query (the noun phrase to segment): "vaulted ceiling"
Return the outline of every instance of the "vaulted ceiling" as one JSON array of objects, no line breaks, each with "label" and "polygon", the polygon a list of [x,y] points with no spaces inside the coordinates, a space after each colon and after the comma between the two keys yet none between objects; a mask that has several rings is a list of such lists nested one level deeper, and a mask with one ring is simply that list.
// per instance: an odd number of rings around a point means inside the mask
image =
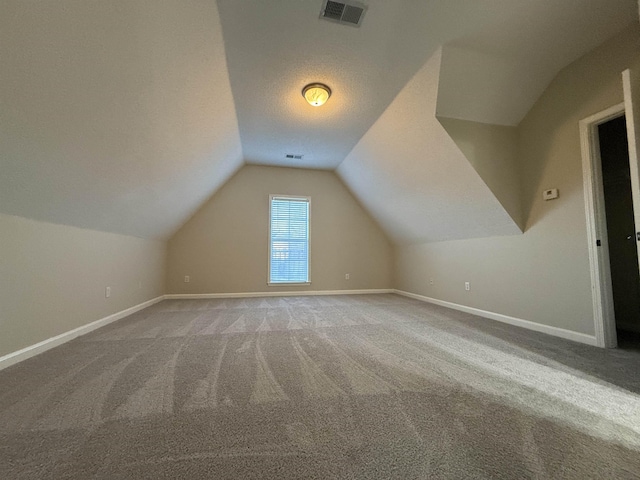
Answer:
[{"label": "vaulted ceiling", "polygon": [[[358,28],[320,20],[321,0],[187,0],[113,0],[108,2],[3,0],[0,11],[0,212],[47,221],[150,238],[169,238],[243,163],[334,169],[396,243],[519,233],[522,224],[513,155],[514,129],[559,70],[638,19],[636,0],[368,0],[363,24]],[[334,93],[328,103],[319,109],[307,105],[300,93],[305,84],[317,81],[328,84]],[[485,148],[485,155],[467,147],[470,140],[482,142],[485,135],[502,140]],[[285,154],[302,154],[302,160],[288,160]]]}]

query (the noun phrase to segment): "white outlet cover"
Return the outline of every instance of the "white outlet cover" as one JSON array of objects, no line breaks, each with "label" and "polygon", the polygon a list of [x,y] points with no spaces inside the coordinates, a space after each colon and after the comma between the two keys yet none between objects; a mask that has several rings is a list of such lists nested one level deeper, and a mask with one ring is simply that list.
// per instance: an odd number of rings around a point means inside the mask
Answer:
[{"label": "white outlet cover", "polygon": [[184,278],[184,282],[186,283],[190,283],[190,276],[185,276]]},{"label": "white outlet cover", "polygon": [[554,189],[548,189],[543,191],[543,200],[545,200],[545,201],[554,199],[558,198],[559,194],[559,192],[557,188],[552,188]]},{"label": "white outlet cover", "polygon": [[105,298],[109,298],[111,294],[111,289],[110,287],[106,287],[105,290]]}]

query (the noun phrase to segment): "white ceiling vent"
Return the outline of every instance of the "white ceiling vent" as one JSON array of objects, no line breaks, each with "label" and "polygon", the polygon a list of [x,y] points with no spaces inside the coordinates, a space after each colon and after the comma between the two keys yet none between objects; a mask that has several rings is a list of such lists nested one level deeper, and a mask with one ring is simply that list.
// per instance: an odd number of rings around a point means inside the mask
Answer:
[{"label": "white ceiling vent", "polygon": [[361,3],[353,2],[346,3],[329,0],[326,0],[323,4],[320,17],[325,19],[343,24],[355,26],[360,26],[367,7]]}]

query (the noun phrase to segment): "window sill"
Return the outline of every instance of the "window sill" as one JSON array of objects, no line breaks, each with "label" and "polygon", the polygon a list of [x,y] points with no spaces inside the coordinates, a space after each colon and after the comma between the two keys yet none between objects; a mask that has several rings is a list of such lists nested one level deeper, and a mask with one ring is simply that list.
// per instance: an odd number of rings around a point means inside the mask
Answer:
[{"label": "window sill", "polygon": [[268,282],[267,285],[270,286],[302,286],[311,285],[311,282]]}]

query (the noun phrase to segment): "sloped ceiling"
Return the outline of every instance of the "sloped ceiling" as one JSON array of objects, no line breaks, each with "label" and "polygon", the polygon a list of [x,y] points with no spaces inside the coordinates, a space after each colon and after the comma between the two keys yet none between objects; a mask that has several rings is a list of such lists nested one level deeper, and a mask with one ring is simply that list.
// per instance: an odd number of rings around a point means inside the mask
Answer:
[{"label": "sloped ceiling", "polygon": [[162,1],[120,0],[98,1],[74,0],[3,0],[0,7],[0,211],[34,219],[150,238],[168,238],[242,163],[242,153],[216,4],[212,1]]},{"label": "sloped ceiling", "polygon": [[633,0],[525,0],[486,2],[480,1],[493,17],[481,28],[469,31],[445,45],[439,92],[438,115],[500,125],[517,125],[561,68],[597,46],[633,22],[637,22],[637,3]]},{"label": "sloped ceiling", "polygon": [[[0,5],[0,212],[42,220],[145,237],[167,238],[244,163],[334,169],[396,242],[518,233],[518,204],[483,156],[475,156],[467,141],[483,129],[474,124],[516,125],[559,69],[638,19],[635,0],[370,0],[362,27],[356,28],[320,20],[321,0],[166,0],[111,0],[105,3],[82,0],[4,0]],[[329,103],[319,109],[307,105],[300,93],[305,83],[325,81],[334,91]],[[304,154],[303,161],[286,160],[287,153]]]},{"label": "sloped ceiling", "polygon": [[397,244],[418,240],[434,241],[521,233],[517,225],[473,168],[465,156],[435,117],[441,56],[439,50],[413,78],[338,168],[338,174],[373,214]]}]

